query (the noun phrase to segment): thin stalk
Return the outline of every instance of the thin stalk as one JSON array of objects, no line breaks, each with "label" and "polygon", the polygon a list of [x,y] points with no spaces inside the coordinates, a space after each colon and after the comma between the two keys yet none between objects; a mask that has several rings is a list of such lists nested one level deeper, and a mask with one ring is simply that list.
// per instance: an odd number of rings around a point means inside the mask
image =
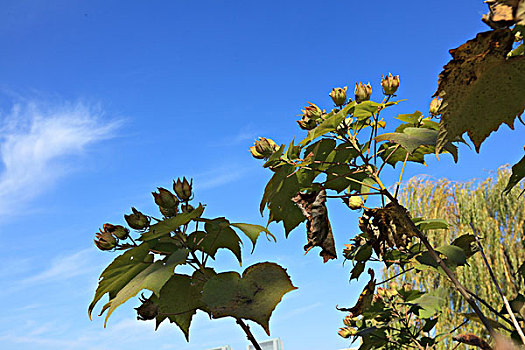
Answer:
[{"label": "thin stalk", "polygon": [[394,197],[397,198],[398,193],[402,179],[402,178],[406,164],[408,159],[409,154],[408,151],[405,157],[405,160],[404,160],[402,168],[400,173],[399,180],[398,180],[395,192]]},{"label": "thin stalk", "polygon": [[506,309],[513,323],[514,327],[517,331],[521,339],[522,343],[525,343],[525,336],[512,310],[508,301],[499,285],[491,267],[487,259],[477,233],[472,223],[469,223],[472,229],[479,249],[485,264],[488,270],[492,280],[498,292],[504,303]]},{"label": "thin stalk", "polygon": [[249,327],[242,319],[238,318],[237,317],[236,321],[246,334],[247,338],[252,344],[256,350],[262,350],[261,346],[258,343],[252,333]]}]

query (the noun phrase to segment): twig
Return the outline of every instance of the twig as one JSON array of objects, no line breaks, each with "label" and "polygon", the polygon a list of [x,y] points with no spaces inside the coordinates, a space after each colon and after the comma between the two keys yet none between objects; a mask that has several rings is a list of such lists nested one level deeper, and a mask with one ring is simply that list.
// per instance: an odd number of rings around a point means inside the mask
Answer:
[{"label": "twig", "polygon": [[[440,257],[426,237],[415,225],[411,220],[409,220],[412,230],[427,249],[432,257],[443,270],[456,289],[465,299],[479,318],[491,336],[495,335],[494,329],[476,303],[474,299],[466,290],[458,280],[455,275],[448,267]],[[396,198],[385,189],[384,188],[384,193],[391,201],[395,205],[404,209],[398,202]]]},{"label": "twig", "polygon": [[378,285],[385,283],[398,277],[405,273],[414,269],[414,267],[410,267],[412,268],[409,268],[400,272],[397,274],[378,283],[375,284]]},{"label": "twig", "polygon": [[518,333],[521,339],[522,343],[525,343],[525,336],[512,310],[508,301],[500,287],[494,274],[492,269],[489,264],[480,241],[478,235],[477,231],[475,230],[474,225],[470,223],[472,229],[479,249],[485,264],[488,270],[492,280],[495,285],[497,290],[501,297],[504,303],[506,309],[512,321],[514,326]]},{"label": "twig", "polygon": [[[496,310],[486,301],[477,295],[473,292],[467,289],[467,292],[471,295],[482,304],[498,317],[503,319],[505,321],[512,326],[513,326],[513,322],[509,319],[504,316],[499,312]],[[510,332],[512,331],[502,325],[504,329]]]},{"label": "twig", "polygon": [[250,330],[249,326],[241,319],[237,317],[236,321],[240,326],[246,334],[247,338],[252,344],[256,350],[262,350],[261,346],[258,343]]}]

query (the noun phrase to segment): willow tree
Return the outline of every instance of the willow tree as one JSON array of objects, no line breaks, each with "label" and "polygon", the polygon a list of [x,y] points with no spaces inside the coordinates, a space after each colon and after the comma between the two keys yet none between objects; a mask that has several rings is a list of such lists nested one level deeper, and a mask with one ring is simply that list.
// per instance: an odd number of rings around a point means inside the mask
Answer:
[{"label": "willow tree", "polygon": [[[525,259],[524,241],[522,239],[525,226],[525,202],[523,196],[518,196],[524,186],[514,188],[511,195],[502,195],[509,180],[510,172],[507,167],[502,167],[490,177],[483,181],[455,182],[447,180],[431,180],[427,178],[415,177],[408,181],[401,192],[401,200],[406,208],[415,216],[430,219],[445,219],[450,225],[450,230],[429,230],[427,234],[429,240],[435,247],[450,243],[465,233],[472,233],[471,224],[483,233],[482,244],[486,255],[508,299],[519,301],[525,293],[525,286],[517,271],[520,265]],[[393,283],[410,283],[417,289],[432,290],[440,286],[448,286],[448,308],[443,308],[436,326],[436,333],[447,333],[456,327],[462,325],[459,331],[480,334],[487,332],[482,324],[474,322],[466,322],[467,319],[475,319],[467,303],[456,293],[446,277],[429,269],[423,272],[412,270],[396,278]],[[512,329],[501,312],[503,308],[502,301],[480,254],[474,254],[468,261],[468,266],[458,267],[456,272],[458,279],[462,284],[470,287],[481,301],[482,310],[507,328]],[[384,278],[392,277],[400,272],[392,269],[384,270]],[[441,349],[447,349],[449,345],[445,342],[437,345]],[[483,304],[491,305],[492,311]]]}]

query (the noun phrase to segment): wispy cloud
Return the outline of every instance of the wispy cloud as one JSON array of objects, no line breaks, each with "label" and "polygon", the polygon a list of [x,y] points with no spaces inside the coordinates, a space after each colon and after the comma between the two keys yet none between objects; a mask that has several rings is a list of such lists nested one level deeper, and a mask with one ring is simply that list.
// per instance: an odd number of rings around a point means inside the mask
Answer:
[{"label": "wispy cloud", "polygon": [[71,156],[81,155],[89,145],[110,137],[114,129],[118,126],[118,122],[108,122],[103,120],[101,111],[82,103],[66,103],[56,106],[43,108],[33,103],[25,103],[13,107],[10,113],[0,116],[0,215],[11,214],[16,214],[22,205],[48,189],[61,177],[67,173],[70,169],[71,162],[64,162]]},{"label": "wispy cloud", "polygon": [[93,266],[93,258],[92,256],[95,251],[92,247],[66,256],[62,256],[54,259],[49,267],[35,275],[31,276],[20,281],[20,284],[26,286],[30,284],[46,282],[52,282],[58,279],[63,280],[86,274],[92,271],[96,270],[97,266]]},{"label": "wispy cloud", "polygon": [[198,190],[202,190],[211,189],[236,181],[245,176],[249,172],[249,168],[237,165],[230,165],[232,166],[218,168],[211,171],[199,174],[195,176],[195,180]]}]

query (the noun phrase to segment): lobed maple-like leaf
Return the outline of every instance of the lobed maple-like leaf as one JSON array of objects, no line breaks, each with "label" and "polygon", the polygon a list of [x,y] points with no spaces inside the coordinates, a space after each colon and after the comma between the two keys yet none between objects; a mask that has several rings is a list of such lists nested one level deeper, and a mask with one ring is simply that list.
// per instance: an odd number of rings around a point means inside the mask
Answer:
[{"label": "lobed maple-like leaf", "polygon": [[230,316],[239,319],[251,320],[262,326],[268,335],[270,334],[269,327],[269,320],[273,311],[284,295],[297,288],[293,285],[285,269],[275,263],[266,262],[255,264],[247,268],[241,276],[236,272],[227,272],[218,274],[208,280],[204,286],[201,300],[205,303],[213,318],[218,318]]},{"label": "lobed maple-like leaf", "polygon": [[525,108],[525,56],[519,56],[507,58],[507,54],[511,51],[514,40],[514,35],[510,29],[499,29],[491,31],[479,33],[476,38],[468,41],[459,47],[450,51],[453,58],[439,75],[439,87],[434,95],[443,98],[440,127],[436,149],[436,153],[450,141],[454,140],[466,132],[474,144],[478,152],[483,141],[504,123],[513,128],[514,119],[522,114]]}]

